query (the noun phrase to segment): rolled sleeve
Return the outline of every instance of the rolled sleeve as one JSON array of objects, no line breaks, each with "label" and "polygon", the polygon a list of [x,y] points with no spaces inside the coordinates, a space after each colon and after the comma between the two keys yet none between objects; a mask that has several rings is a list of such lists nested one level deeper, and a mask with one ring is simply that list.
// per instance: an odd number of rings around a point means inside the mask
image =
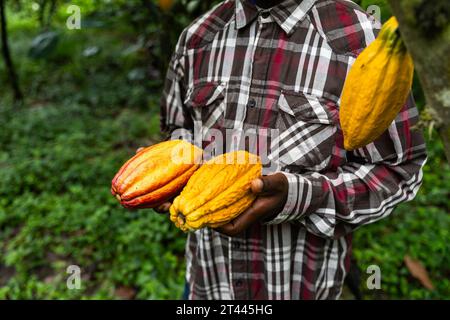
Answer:
[{"label": "rolled sleeve", "polygon": [[266,223],[268,225],[281,223],[292,220],[297,220],[302,218],[306,211],[310,201],[311,197],[311,189],[312,185],[307,179],[297,174],[293,174],[285,172],[280,172],[285,175],[288,181],[288,194],[286,202],[284,207],[280,213],[274,218]]}]

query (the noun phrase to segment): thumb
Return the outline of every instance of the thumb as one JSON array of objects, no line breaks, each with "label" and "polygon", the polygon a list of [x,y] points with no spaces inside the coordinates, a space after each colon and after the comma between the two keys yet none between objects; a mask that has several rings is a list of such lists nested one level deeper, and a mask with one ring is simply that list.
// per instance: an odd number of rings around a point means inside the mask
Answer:
[{"label": "thumb", "polygon": [[266,193],[275,193],[279,192],[281,188],[280,183],[283,183],[283,181],[280,181],[279,174],[275,174],[271,175],[263,176],[252,181],[251,185],[251,189],[253,193],[257,194]]},{"label": "thumb", "polygon": [[262,179],[261,178],[257,178],[252,181],[251,186],[252,193],[257,194],[262,193],[262,192],[264,188],[264,183]]}]

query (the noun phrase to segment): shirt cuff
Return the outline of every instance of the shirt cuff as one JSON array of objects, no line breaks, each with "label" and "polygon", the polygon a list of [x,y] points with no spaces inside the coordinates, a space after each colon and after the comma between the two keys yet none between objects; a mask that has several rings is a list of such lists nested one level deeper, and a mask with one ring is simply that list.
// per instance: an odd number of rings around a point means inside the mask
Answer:
[{"label": "shirt cuff", "polygon": [[263,224],[268,225],[278,224],[302,218],[306,209],[307,199],[304,198],[305,195],[309,195],[311,191],[311,185],[307,179],[298,174],[293,174],[284,172],[280,172],[285,175],[288,181],[288,194],[286,202],[284,207],[280,213],[276,215],[273,219]]}]

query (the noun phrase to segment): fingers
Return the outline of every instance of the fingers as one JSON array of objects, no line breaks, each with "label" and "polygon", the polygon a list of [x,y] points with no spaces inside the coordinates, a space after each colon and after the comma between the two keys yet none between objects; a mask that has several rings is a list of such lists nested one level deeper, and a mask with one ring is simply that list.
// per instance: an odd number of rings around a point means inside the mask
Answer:
[{"label": "fingers", "polygon": [[136,154],[143,150],[144,148],[145,150],[145,147],[141,147],[136,150]]},{"label": "fingers", "polygon": [[165,202],[167,203],[164,203],[153,209],[155,211],[158,213],[165,213],[169,212],[169,211],[171,204],[170,202]]},{"label": "fingers", "polygon": [[248,210],[230,222],[216,229],[216,231],[217,231],[228,236],[233,237],[239,235],[249,227],[250,227],[252,223],[251,224],[252,221],[256,222],[254,216],[252,208],[249,208]]},{"label": "fingers", "polygon": [[258,195],[252,206],[232,221],[216,229],[219,232],[232,237],[240,234],[252,225],[261,221],[269,221],[281,211],[286,203],[289,185],[286,176],[280,172],[275,174],[261,177],[252,181],[251,186],[252,192]]},{"label": "fingers", "polygon": [[217,231],[228,236],[233,237],[239,235],[247,229],[252,225],[263,219],[272,213],[276,204],[272,199],[268,198],[259,198],[254,202],[250,208],[249,208],[236,218],[230,222],[222,226],[215,229]]}]

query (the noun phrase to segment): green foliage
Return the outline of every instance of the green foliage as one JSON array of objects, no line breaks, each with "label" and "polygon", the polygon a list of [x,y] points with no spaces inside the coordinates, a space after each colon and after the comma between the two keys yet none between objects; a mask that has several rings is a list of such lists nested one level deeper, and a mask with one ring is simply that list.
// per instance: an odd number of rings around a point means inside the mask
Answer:
[{"label": "green foliage", "polygon": [[[167,218],[150,210],[131,212],[124,210],[111,195],[109,189],[112,177],[123,162],[132,155],[137,147],[150,144],[159,139],[158,101],[162,83],[160,73],[155,71],[141,35],[127,27],[123,20],[119,28],[99,27],[108,25],[110,18],[93,17],[96,27],[77,32],[60,27],[58,31],[59,41],[48,51],[46,42],[35,40],[42,33],[32,15],[24,18],[23,11],[10,12],[11,43],[22,86],[27,93],[26,107],[12,107],[10,93],[3,91],[0,101],[0,261],[0,298],[56,298],[61,299],[84,298],[117,298],[116,290],[122,286],[136,291],[136,298],[150,299],[180,298],[184,283],[184,235],[167,222]],[[68,290],[66,268],[70,264],[80,265],[82,273],[82,290]],[[31,59],[28,55],[30,48],[42,52],[39,60]],[[0,79],[7,82],[5,72],[0,64]],[[22,2],[22,11],[28,2]],[[94,5],[90,14],[95,15]]]},{"label": "green foliage", "polygon": [[[446,266],[450,266],[450,215],[450,168],[445,159],[442,144],[437,140],[430,140],[428,144],[430,157],[424,171],[424,180],[422,188],[414,201],[399,206],[389,218],[360,229],[355,233],[354,248],[354,253],[359,265],[366,276],[365,271],[369,265],[379,265],[382,274],[381,290],[365,290],[365,277],[361,287],[368,297],[377,298],[414,299],[448,299],[450,295],[450,283],[448,270]],[[418,260],[426,267],[435,286],[435,291],[429,291],[422,286],[418,280],[412,278],[403,261],[406,254]]]},{"label": "green foliage", "polygon": [[[382,281],[381,290],[367,290],[365,286],[365,277],[362,285],[362,289],[367,297],[372,298],[419,299],[448,299],[450,295],[450,283],[448,270],[444,267],[449,265],[450,241],[450,169],[445,157],[442,144],[436,133],[428,142],[429,159],[424,171],[424,180],[423,185],[414,201],[399,206],[389,218],[361,229],[355,233],[354,248],[354,254],[364,275],[368,266],[375,264],[380,266],[382,274]],[[412,278],[403,261],[406,254],[424,263],[436,288],[433,292],[424,289],[418,280]],[[372,5],[378,5],[381,10],[381,16],[383,23],[392,15],[386,0],[361,0],[356,2],[365,10]],[[420,110],[424,110],[425,100],[417,75],[414,80],[413,92]]]},{"label": "green foliage", "polygon": [[[180,298],[184,282],[184,235],[169,224],[166,216],[156,214],[152,210],[128,211],[120,207],[109,191],[110,182],[117,169],[140,146],[148,145],[159,139],[158,104],[164,69],[178,35],[182,28],[217,1],[178,0],[170,13],[161,12],[154,1],[121,0],[107,1],[78,0],[64,3],[60,0],[52,15],[49,7],[45,8],[44,18],[32,1],[9,2],[8,12],[12,50],[23,90],[27,94],[24,106],[12,106],[10,91],[2,91],[0,98],[0,224],[0,299],[69,299],[80,298],[93,299],[118,298],[117,289],[125,287],[135,291],[135,298],[148,299]],[[382,291],[365,291],[367,298],[449,298],[449,211],[450,169],[444,159],[442,146],[436,137],[429,142],[430,159],[425,169],[424,184],[416,200],[396,209],[390,218],[359,230],[355,233],[354,252],[362,271],[372,264],[380,265],[382,273]],[[436,287],[435,292],[426,291],[409,273],[402,260],[406,254],[418,259],[425,265]],[[45,32],[56,32],[59,39],[36,60],[28,56],[34,39]],[[82,30],[66,30],[65,23],[69,3],[83,8]],[[68,290],[66,269],[70,264],[80,265],[82,273],[82,290]],[[364,1],[359,1],[365,9],[370,4],[381,4],[383,21],[390,15],[384,1]],[[424,103],[420,88],[416,81],[414,91],[420,105]],[[9,81],[0,63],[0,83]]]},{"label": "green foliage", "polygon": [[55,32],[46,32],[39,35],[32,41],[29,53],[29,56],[33,58],[43,58],[50,54],[56,47],[58,39],[58,34]]},{"label": "green foliage", "polygon": [[[0,264],[14,268],[15,274],[0,291],[0,298],[69,298],[89,296],[101,288],[106,288],[102,297],[113,297],[113,286],[126,285],[137,289],[137,298],[175,298],[179,296],[183,281],[182,258],[184,236],[167,222],[167,218],[148,210],[129,212],[121,208],[109,192],[110,180],[122,162],[152,135],[145,113],[123,109],[114,114],[98,110],[94,113],[88,106],[76,105],[59,106],[48,105],[44,107],[32,108],[19,111],[3,108],[0,139],[2,147],[0,158],[1,177],[0,188],[1,201],[0,206]],[[80,291],[67,290],[65,286],[65,269],[70,263],[82,267],[84,288]],[[126,130],[131,122],[133,127]]]}]

